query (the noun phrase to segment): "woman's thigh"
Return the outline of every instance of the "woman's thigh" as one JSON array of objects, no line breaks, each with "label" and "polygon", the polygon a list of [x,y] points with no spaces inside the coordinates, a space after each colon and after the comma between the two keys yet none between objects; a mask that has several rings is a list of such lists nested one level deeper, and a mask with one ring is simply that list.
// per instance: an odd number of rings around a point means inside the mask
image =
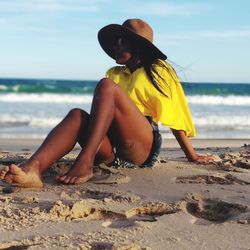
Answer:
[{"label": "woman's thigh", "polygon": [[108,135],[111,142],[115,147],[121,157],[125,160],[136,163],[143,163],[147,158],[150,152],[152,146],[153,138],[152,128],[150,124],[134,103],[120,87],[116,84],[109,80],[111,85],[114,89],[114,95],[115,109],[113,121],[110,128]]},{"label": "woman's thigh", "polygon": [[[119,155],[125,160],[139,164],[144,162],[147,158],[150,152],[152,146],[153,138],[152,128],[148,121],[134,103],[120,87],[108,78],[101,80],[98,86],[98,90],[94,93],[102,93],[109,92],[109,98],[114,98],[114,109],[112,122],[107,134],[104,138],[98,150],[96,157],[99,161],[109,162],[113,160],[114,158],[113,148],[115,147]],[[86,125],[87,125],[91,116],[84,112],[85,125],[82,129],[78,141],[83,148],[88,129]]]}]

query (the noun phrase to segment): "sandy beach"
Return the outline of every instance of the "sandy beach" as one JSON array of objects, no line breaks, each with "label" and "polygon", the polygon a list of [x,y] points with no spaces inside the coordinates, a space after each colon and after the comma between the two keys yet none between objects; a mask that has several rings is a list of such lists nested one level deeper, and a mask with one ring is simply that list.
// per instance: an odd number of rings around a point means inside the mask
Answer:
[{"label": "sandy beach", "polygon": [[[54,175],[64,173],[68,170],[79,150],[78,146],[68,155],[53,165],[51,169],[44,174],[44,187],[40,189],[25,189],[17,187],[10,187],[0,181],[0,249],[110,249],[123,250],[154,249],[158,250],[171,249],[250,249],[250,140],[210,140],[208,139],[191,141],[199,154],[211,154],[220,156],[220,160],[216,163],[206,164],[197,164],[188,162],[175,140],[168,139],[164,141],[159,161],[153,169],[121,169],[111,168],[104,165],[96,166],[94,178],[87,183],[78,185],[61,185],[54,181]],[[1,140],[0,147],[0,167],[13,163],[19,164],[27,158],[40,145],[40,140]]]}]

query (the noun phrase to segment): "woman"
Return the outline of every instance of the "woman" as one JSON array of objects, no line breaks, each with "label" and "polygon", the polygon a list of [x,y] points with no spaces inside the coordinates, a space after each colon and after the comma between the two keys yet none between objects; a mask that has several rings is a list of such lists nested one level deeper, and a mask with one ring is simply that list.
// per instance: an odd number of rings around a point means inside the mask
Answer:
[{"label": "woman", "polygon": [[42,187],[42,173],[47,169],[57,160],[71,151],[77,142],[81,145],[82,149],[69,172],[65,175],[56,177],[59,182],[67,184],[85,183],[93,177],[93,166],[95,162],[102,162],[112,165],[117,165],[121,164],[127,166],[134,165],[152,166],[156,160],[160,151],[161,139],[157,126],[158,122],[170,127],[189,161],[197,162],[211,160],[209,157],[197,155],[189,141],[187,136],[195,136],[195,130],[185,98],[184,93],[177,76],[172,67],[165,61],[167,57],[153,44],[153,33],[151,27],[141,19],[128,19],[122,25],[114,24],[106,26],[99,31],[98,36],[100,44],[106,53],[118,63],[125,66],[113,67],[108,71],[106,77],[100,80],[95,90],[90,114],[80,109],[72,109],[60,124],[53,129],[39,148],[28,161],[18,166],[12,165],[1,171],[0,177],[3,181],[25,187]]}]

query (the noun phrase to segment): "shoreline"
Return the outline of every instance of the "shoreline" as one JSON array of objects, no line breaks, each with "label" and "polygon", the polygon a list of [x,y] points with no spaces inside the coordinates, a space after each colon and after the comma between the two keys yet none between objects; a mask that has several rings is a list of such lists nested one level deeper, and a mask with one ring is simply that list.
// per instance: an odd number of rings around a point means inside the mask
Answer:
[{"label": "shoreline", "polygon": [[[43,141],[43,139],[33,139],[25,138],[23,139],[0,139],[0,151],[6,150],[9,151],[23,151],[28,150],[33,151],[37,149],[41,144]],[[229,139],[190,139],[191,142],[194,148],[220,147],[231,147],[235,148],[244,146],[246,144],[250,144],[250,139],[233,139],[227,138]],[[177,148],[175,149],[181,148],[176,140],[177,139],[164,139],[162,145],[162,150],[164,151],[168,149],[169,148]],[[80,145],[76,145],[75,150],[80,149]]]}]

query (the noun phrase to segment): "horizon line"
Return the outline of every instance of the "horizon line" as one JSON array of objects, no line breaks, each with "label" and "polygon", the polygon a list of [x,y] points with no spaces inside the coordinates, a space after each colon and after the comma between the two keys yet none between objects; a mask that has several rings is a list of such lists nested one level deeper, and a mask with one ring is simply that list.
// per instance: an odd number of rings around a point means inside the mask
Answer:
[{"label": "horizon line", "polygon": [[[33,77],[4,77],[0,76],[0,80],[36,80],[42,80],[47,81],[45,80],[60,81],[79,81],[77,82],[84,81],[88,81],[97,82],[100,80],[90,79],[78,79],[60,78],[53,78]],[[217,81],[182,81],[180,80],[181,83],[200,83],[209,84],[207,83],[216,84],[250,84],[250,80],[249,82],[235,82]]]}]

